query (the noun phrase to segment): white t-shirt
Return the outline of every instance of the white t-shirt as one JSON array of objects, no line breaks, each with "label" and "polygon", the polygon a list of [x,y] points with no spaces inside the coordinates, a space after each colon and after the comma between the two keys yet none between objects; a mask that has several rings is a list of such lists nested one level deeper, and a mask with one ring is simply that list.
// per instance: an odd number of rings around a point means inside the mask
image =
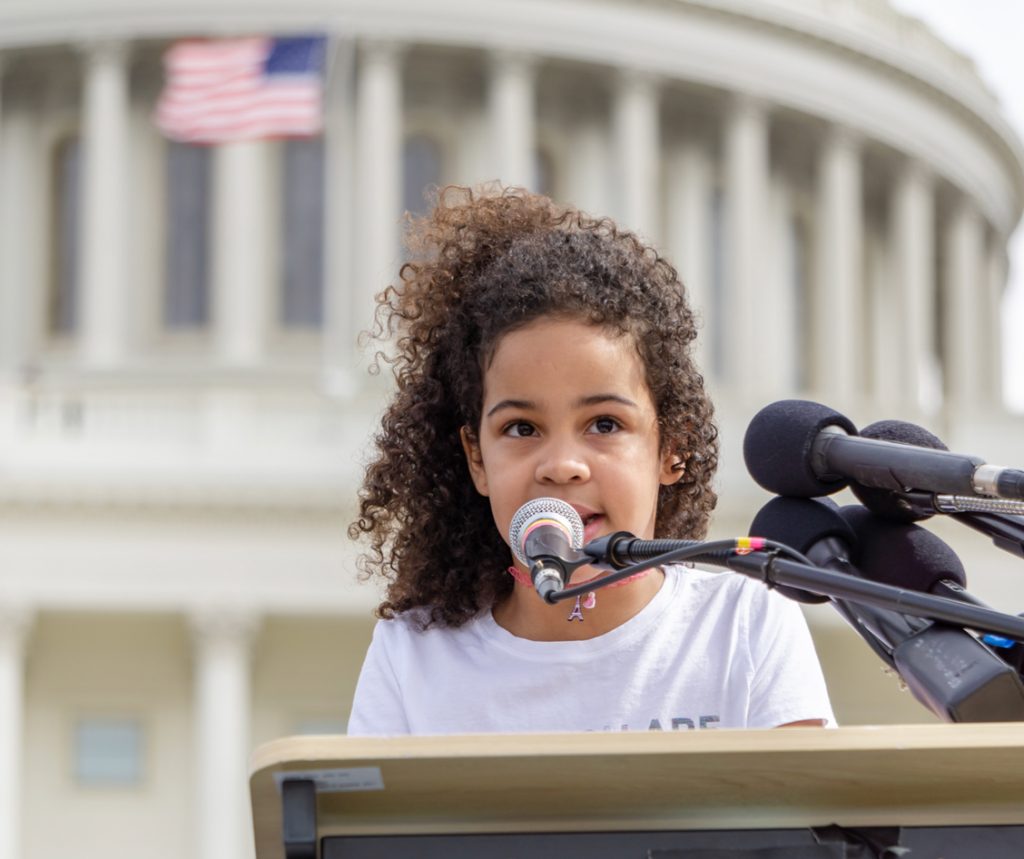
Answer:
[{"label": "white t-shirt", "polygon": [[359,679],[348,730],[353,735],[433,734],[532,731],[602,731],[734,727],[770,727],[804,719],[834,720],[822,674],[804,618],[797,604],[769,591],[763,584],[733,573],[714,573],[677,566],[667,567],[665,582],[653,599],[632,619],[604,635],[581,641],[538,642],[519,638],[498,625],[486,610],[462,626],[418,629],[418,611],[378,623]]}]

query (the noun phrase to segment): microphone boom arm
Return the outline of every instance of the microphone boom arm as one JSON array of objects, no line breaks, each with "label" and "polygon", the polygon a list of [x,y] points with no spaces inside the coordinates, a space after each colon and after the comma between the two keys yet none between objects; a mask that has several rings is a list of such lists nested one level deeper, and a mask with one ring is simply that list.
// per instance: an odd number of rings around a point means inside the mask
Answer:
[{"label": "microphone boom arm", "polygon": [[735,554],[727,559],[724,565],[733,570],[760,580],[769,586],[780,585],[795,587],[820,593],[834,599],[843,599],[866,604],[912,616],[938,621],[1024,641],[1024,618],[1011,615],[945,598],[870,581],[783,559],[772,553],[755,552],[747,555]]},{"label": "microphone boom arm", "polygon": [[[908,615],[1024,641],[1024,618],[945,598],[867,580],[855,576],[816,567],[789,547],[756,538],[763,548],[752,550],[737,545],[743,541],[725,540],[707,542],[660,540],[652,541],[640,540],[624,531],[587,543],[583,550],[596,565],[617,568],[612,574],[544,596],[547,602],[552,603],[577,597],[639,572],[675,561],[692,560],[723,567],[759,580],[769,587],[784,586],[815,592],[835,600],[842,599],[874,606]],[[622,561],[616,561],[616,547],[624,544],[626,557],[644,559],[621,568]],[[804,560],[798,561],[788,560],[780,556],[781,550]],[[679,547],[666,552],[673,544]]]}]

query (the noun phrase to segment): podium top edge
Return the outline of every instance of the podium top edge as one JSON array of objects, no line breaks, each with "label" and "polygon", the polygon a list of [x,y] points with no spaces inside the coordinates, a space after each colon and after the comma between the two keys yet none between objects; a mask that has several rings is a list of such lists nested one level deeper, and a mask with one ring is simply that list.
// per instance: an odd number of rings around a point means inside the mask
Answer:
[{"label": "podium top edge", "polygon": [[786,753],[870,750],[971,749],[1024,746],[1024,723],[865,725],[832,728],[736,729],[712,729],[700,731],[479,734],[376,736],[314,735],[283,737],[260,745],[250,755],[250,776],[285,765],[301,769],[305,761],[313,768],[331,760],[353,765],[365,760],[455,758],[495,760],[542,755],[575,756],[678,753],[699,754]]}]

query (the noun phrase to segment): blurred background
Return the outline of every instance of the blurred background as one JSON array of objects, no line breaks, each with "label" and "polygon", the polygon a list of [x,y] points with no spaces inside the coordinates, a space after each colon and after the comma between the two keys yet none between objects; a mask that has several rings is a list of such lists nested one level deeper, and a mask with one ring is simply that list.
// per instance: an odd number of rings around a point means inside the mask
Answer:
[{"label": "blurred background", "polygon": [[[287,734],[343,732],[378,593],[358,582],[346,527],[388,379],[370,376],[356,336],[370,325],[373,295],[394,278],[401,260],[401,213],[425,210],[425,188],[500,179],[615,218],[654,242],[680,269],[704,323],[700,358],[719,411],[723,450],[714,536],[741,535],[768,496],[747,477],[739,450],[747,422],[764,403],[793,395],[828,403],[862,425],[887,417],[926,425],[955,450],[1021,467],[1021,419],[1009,413],[1018,366],[1002,358],[1010,241],[1024,203],[1024,149],[1005,112],[970,58],[907,13],[883,0],[441,0],[434,2],[307,0],[301,2],[37,0],[0,6],[0,859],[65,856],[237,859],[251,855],[245,761],[253,745]],[[807,609],[839,720],[846,724],[933,721],[829,607]],[[965,559],[973,592],[1007,612],[1024,608],[1022,572],[978,535],[935,526]]]}]

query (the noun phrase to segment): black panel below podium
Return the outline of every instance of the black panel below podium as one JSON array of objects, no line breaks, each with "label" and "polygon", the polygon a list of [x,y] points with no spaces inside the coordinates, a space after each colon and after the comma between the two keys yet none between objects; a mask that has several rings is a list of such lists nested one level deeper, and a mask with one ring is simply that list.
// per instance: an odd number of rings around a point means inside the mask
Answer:
[{"label": "black panel below podium", "polygon": [[[563,859],[568,856],[590,859],[816,859],[847,858],[870,859],[879,854],[869,848],[851,847],[845,850],[841,844],[821,844],[809,829],[677,832],[535,833],[391,836],[336,836],[323,838],[321,859],[485,859]],[[910,827],[900,830],[898,846],[909,849],[905,859],[1007,859],[1024,856],[1024,826],[979,826],[975,827]]]}]

